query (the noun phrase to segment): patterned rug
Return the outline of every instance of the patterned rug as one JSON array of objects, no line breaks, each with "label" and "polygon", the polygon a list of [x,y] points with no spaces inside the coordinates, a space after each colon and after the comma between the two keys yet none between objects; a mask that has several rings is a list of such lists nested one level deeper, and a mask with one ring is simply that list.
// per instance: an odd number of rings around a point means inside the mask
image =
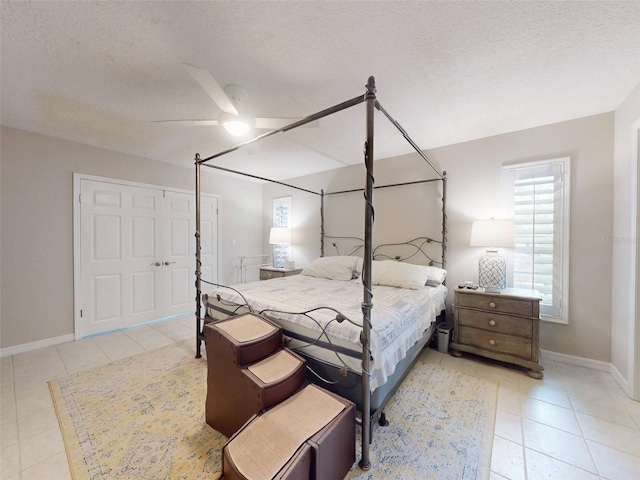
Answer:
[{"label": "patterned rug", "polygon": [[[64,440],[73,479],[181,480],[217,478],[220,471],[220,454],[227,437],[210,428],[203,419],[206,393],[206,359],[194,359],[193,342],[185,342],[135,356],[49,383]],[[374,428],[374,438],[370,450],[372,468],[365,473],[355,466],[346,478],[351,479],[436,479],[488,479],[497,395],[497,384],[443,367],[426,363],[419,360],[385,410],[391,426]]]}]

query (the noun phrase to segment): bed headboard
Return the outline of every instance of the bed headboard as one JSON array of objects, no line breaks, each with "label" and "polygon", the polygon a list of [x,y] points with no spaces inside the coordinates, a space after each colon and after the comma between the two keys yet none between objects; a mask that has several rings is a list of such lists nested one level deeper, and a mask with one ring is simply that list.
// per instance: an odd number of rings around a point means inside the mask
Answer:
[{"label": "bed headboard", "polygon": [[[445,269],[442,257],[442,240],[438,240],[424,236],[412,239],[404,242],[380,244],[373,249],[373,260],[393,260],[424,265],[437,266]],[[325,239],[327,239],[330,246],[324,254],[329,256],[334,255],[357,256],[362,256],[364,247],[364,240],[358,237],[340,236],[335,236],[325,235]]]}]

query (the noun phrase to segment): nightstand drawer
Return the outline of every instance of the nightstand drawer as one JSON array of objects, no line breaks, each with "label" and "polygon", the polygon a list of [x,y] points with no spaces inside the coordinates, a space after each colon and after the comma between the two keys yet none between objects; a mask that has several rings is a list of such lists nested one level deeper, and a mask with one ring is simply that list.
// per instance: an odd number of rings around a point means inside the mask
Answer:
[{"label": "nightstand drawer", "polygon": [[286,277],[299,274],[303,270],[300,268],[289,268],[261,267],[260,270],[260,280],[268,280],[278,278]]},{"label": "nightstand drawer", "polygon": [[486,330],[499,332],[503,334],[523,336],[529,339],[533,336],[533,324],[532,320],[504,315],[461,308],[458,309],[458,320],[460,325],[483,329]]},{"label": "nightstand drawer", "polygon": [[487,350],[504,354],[513,355],[528,359],[532,359],[532,347],[531,340],[526,338],[513,336],[471,328],[463,328],[459,333],[459,342],[463,344],[475,346]]},{"label": "nightstand drawer", "polygon": [[480,295],[472,293],[464,293],[458,292],[457,302],[459,306],[481,309],[487,311],[492,311],[515,315],[530,316],[534,315],[533,308],[533,304],[531,300],[523,300],[512,298],[501,298],[495,295]]},{"label": "nightstand drawer", "polygon": [[260,280],[267,280],[277,278],[281,278],[285,276],[284,273],[285,272],[268,270],[261,269],[260,272]]}]

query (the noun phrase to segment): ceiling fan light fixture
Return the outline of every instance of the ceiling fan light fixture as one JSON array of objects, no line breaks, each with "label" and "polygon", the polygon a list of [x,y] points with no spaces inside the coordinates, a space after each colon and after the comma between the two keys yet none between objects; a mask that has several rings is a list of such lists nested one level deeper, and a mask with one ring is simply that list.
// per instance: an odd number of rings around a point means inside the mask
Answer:
[{"label": "ceiling fan light fixture", "polygon": [[226,121],[223,125],[227,131],[231,134],[235,136],[243,136],[251,130],[250,126],[246,123],[239,119],[237,120]]},{"label": "ceiling fan light fixture", "polygon": [[219,119],[219,123],[231,134],[235,136],[242,136],[250,132],[253,128],[253,123],[250,118],[238,116],[228,112],[221,112]]}]

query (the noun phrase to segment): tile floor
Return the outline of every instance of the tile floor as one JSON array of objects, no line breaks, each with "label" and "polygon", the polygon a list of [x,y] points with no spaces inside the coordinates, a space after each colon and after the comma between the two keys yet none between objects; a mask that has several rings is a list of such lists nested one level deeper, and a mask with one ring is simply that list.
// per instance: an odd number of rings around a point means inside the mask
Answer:
[{"label": "tile floor", "polygon": [[[458,369],[466,373],[496,380],[500,383],[491,468],[491,480],[586,479],[640,479],[640,402],[631,401],[617,385],[610,374],[551,361],[544,362],[545,376],[543,380],[533,380],[520,370],[469,355],[458,359],[429,349],[424,355],[427,361]],[[46,381],[193,337],[193,316],[160,322],[1,358],[1,451],[0,480],[69,480],[70,476],[64,447]]]}]

